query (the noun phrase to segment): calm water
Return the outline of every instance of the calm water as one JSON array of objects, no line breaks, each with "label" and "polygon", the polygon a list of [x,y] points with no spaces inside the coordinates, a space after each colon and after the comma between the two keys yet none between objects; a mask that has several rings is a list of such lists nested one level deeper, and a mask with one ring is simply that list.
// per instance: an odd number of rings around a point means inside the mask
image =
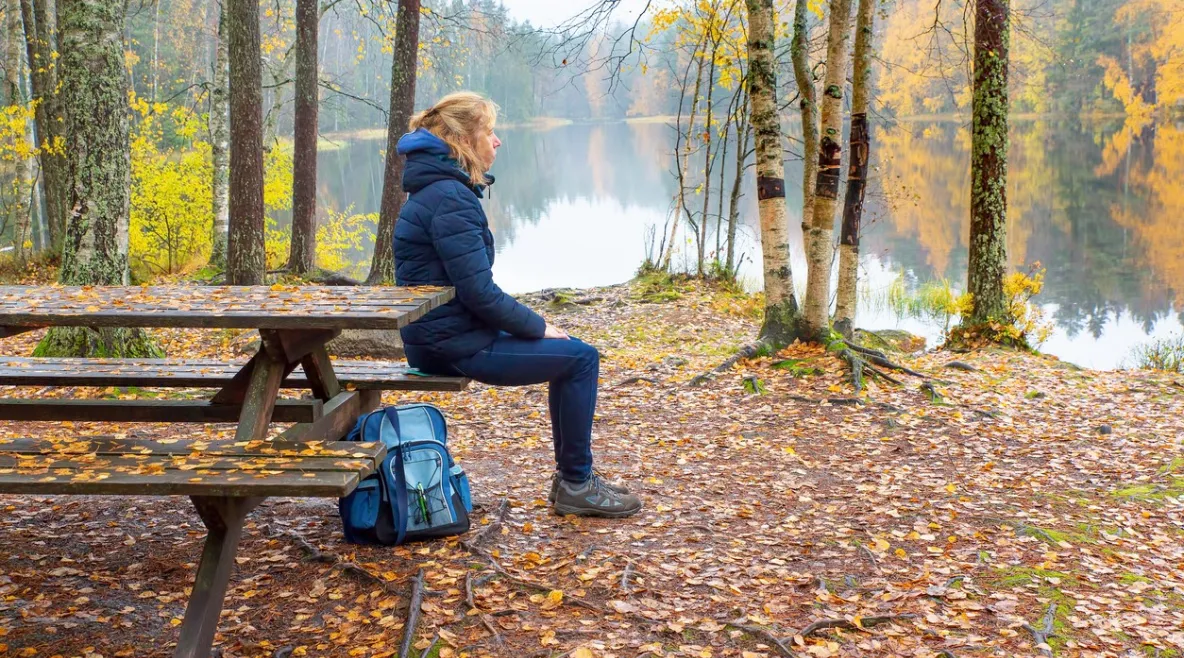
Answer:
[{"label": "calm water", "polygon": [[[1038,261],[1047,269],[1045,290],[1038,298],[1056,329],[1042,350],[1086,367],[1120,367],[1134,344],[1181,332],[1184,304],[1178,293],[1184,274],[1184,126],[1062,123],[1035,121],[1013,125],[1010,177],[1009,252],[1013,265],[1025,268]],[[586,287],[628,280],[646,254],[647,235],[664,226],[677,188],[672,172],[673,130],[661,124],[619,124],[498,131],[504,143],[493,171],[498,178],[486,206],[499,246],[494,275],[505,290],[516,293],[555,287]],[[860,285],[865,294],[856,323],[863,328],[904,328],[937,341],[942,327],[931,322],[899,317],[874,301],[902,273],[910,286],[946,277],[956,289],[964,287],[968,231],[968,133],[957,123],[902,123],[873,129],[873,183],[866,208]],[[321,207],[367,214],[378,210],[384,140],[359,141],[319,156]],[[750,180],[742,200],[738,251],[744,259],[740,274],[751,288],[759,287],[758,219]],[[799,226],[800,163],[788,162],[790,226]],[[695,249],[685,225],[680,231],[678,264],[693,265]],[[797,230],[793,267],[799,287],[804,286],[805,263]],[[715,250],[715,235],[708,237],[708,253]]]}]

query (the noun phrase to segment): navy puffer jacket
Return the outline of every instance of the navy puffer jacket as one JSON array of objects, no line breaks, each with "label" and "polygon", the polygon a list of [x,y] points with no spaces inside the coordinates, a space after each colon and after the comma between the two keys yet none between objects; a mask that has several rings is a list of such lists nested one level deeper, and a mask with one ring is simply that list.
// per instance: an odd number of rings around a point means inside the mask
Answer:
[{"label": "navy puffer jacket", "polygon": [[490,345],[502,330],[520,338],[542,339],[546,323],[540,316],[505,293],[493,282],[491,268],[495,257],[493,237],[479,200],[485,185],[471,186],[469,177],[451,157],[447,143],[425,129],[419,129],[400,138],[397,151],[407,157],[402,186],[410,196],[401,211],[394,232],[394,254],[396,262],[396,283],[401,286],[431,285],[455,287],[456,297],[400,331],[410,366],[427,371],[449,372],[448,363],[473,355]]}]

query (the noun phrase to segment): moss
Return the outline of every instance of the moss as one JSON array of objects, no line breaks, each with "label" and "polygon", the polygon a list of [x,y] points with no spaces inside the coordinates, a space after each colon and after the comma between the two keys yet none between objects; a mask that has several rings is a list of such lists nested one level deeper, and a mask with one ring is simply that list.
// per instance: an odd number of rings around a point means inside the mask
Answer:
[{"label": "moss", "polygon": [[1051,578],[1058,579],[1062,585],[1073,587],[1077,585],[1077,580],[1067,573],[1059,571],[1020,566],[1000,567],[992,580],[992,584],[998,587],[1012,588],[1031,585],[1046,581]]},{"label": "moss", "polygon": [[824,370],[821,368],[803,365],[809,361],[802,359],[788,359],[776,362],[772,366],[773,368],[786,371],[793,377],[798,378],[816,376],[824,374]]},{"label": "moss", "polygon": [[163,358],[165,354],[144,330],[125,328],[52,327],[34,350],[33,357],[87,357],[110,358]]},{"label": "moss", "polygon": [[1119,582],[1125,585],[1129,585],[1137,583],[1151,583],[1155,582],[1146,577],[1136,574],[1128,572],[1125,572],[1119,575]]},{"label": "moss", "polygon": [[1184,477],[1174,477],[1165,483],[1150,483],[1127,486],[1111,492],[1111,496],[1117,498],[1143,502],[1161,502],[1168,497],[1176,498],[1184,496]]}]

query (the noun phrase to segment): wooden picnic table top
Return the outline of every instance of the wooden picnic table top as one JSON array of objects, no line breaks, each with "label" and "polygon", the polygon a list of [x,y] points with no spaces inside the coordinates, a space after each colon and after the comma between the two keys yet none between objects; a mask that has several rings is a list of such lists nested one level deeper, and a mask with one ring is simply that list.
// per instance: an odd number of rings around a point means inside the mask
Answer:
[{"label": "wooden picnic table top", "polygon": [[434,287],[305,286],[56,286],[0,286],[0,327],[88,326],[99,327],[239,328],[286,330],[399,329],[453,298],[453,289]]}]

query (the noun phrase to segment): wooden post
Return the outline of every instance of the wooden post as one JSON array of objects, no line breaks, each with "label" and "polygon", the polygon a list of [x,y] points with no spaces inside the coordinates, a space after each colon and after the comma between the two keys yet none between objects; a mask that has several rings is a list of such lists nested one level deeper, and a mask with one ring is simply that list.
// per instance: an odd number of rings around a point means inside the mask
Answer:
[{"label": "wooden post", "polygon": [[260,503],[264,498],[239,498],[192,496],[191,499],[208,530],[207,537],[182,626],[174,658],[209,658],[230,575],[246,515]]}]

